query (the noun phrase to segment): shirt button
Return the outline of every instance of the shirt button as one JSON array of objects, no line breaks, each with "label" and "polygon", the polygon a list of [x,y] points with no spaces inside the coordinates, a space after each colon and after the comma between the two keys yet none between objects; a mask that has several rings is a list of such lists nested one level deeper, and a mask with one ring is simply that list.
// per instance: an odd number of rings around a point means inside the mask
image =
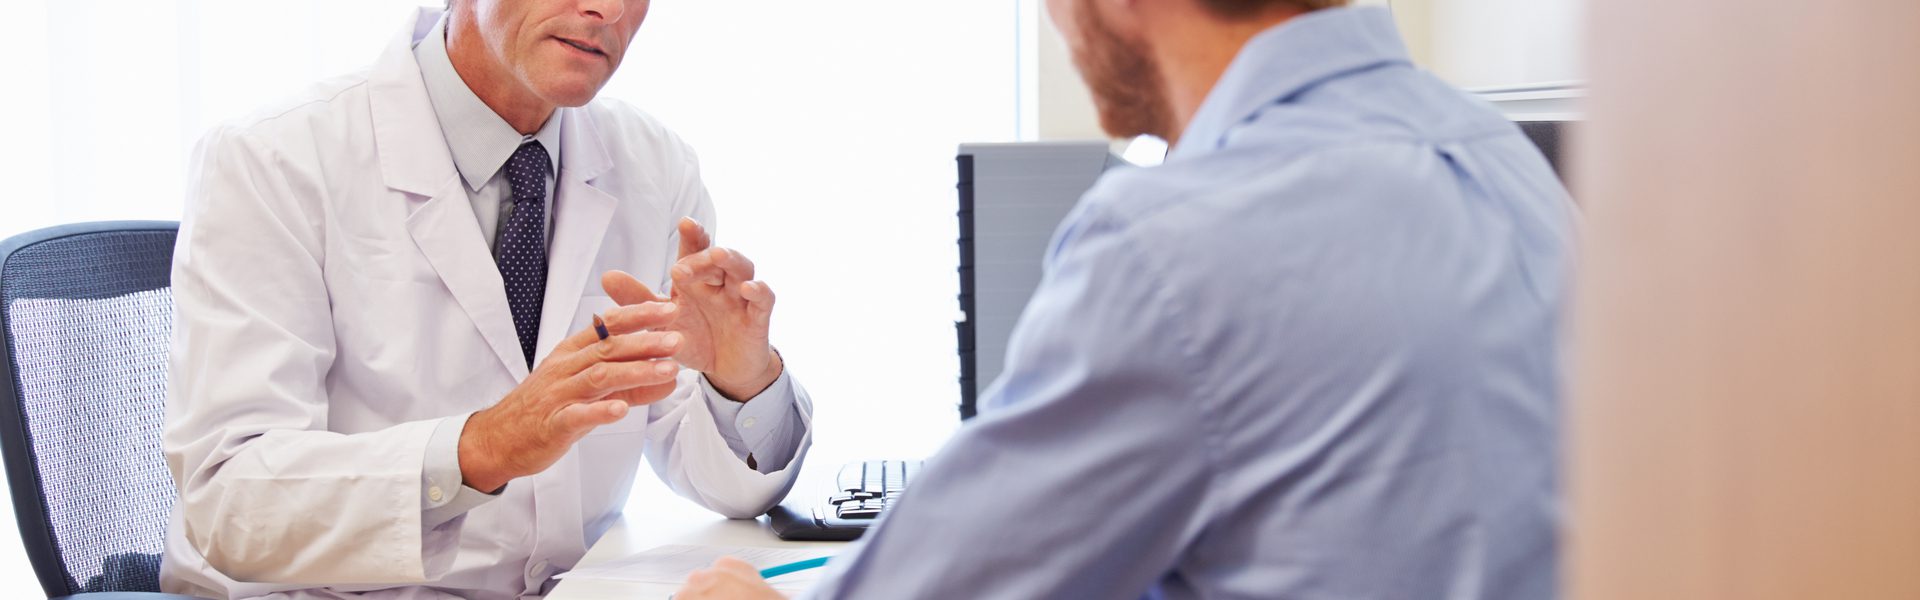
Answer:
[{"label": "shirt button", "polygon": [[444,494],[442,490],[439,486],[433,486],[428,489],[428,498],[433,502],[440,502],[444,498]]},{"label": "shirt button", "polygon": [[542,560],[535,564],[533,568],[532,575],[536,577],[539,577],[545,574],[549,566],[549,562]]},{"label": "shirt button", "polygon": [[756,425],[757,421],[756,417],[747,417],[742,423],[743,428],[752,428]]}]

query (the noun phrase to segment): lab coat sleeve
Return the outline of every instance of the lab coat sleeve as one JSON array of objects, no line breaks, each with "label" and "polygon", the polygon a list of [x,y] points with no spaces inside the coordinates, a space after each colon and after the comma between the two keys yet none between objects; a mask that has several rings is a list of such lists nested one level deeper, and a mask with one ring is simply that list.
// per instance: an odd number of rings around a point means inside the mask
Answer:
[{"label": "lab coat sleeve", "polygon": [[[689,370],[682,372],[678,386],[668,398],[649,406],[649,422],[645,453],[656,473],[676,493],[731,519],[756,518],[784,498],[799,473],[811,441],[811,400],[795,378],[786,372],[773,384],[783,388],[762,393],[748,404],[766,399],[789,401],[792,408],[782,411],[785,451],[756,458],[758,469],[750,468],[731,444],[723,430],[736,439],[742,438],[736,426],[738,414],[728,414],[724,427],[716,415],[701,374]],[[686,161],[675,202],[676,213],[694,217],[718,240],[714,206],[699,176],[697,160],[691,149],[682,147]],[[678,232],[669,237],[665,254],[670,262],[677,260]],[[661,282],[663,291],[671,283]],[[785,395],[786,399],[767,397]]]},{"label": "lab coat sleeve", "polygon": [[758,470],[751,468],[728,444],[704,395],[699,373],[690,370],[682,372],[678,387],[668,398],[649,406],[649,421],[645,452],[657,475],[676,493],[728,518],[749,519],[764,513],[783,498],[793,485],[811,442],[811,402],[804,389],[792,378],[783,378],[791,388],[794,418],[801,433],[789,460],[760,462]]},{"label": "lab coat sleeve", "polygon": [[913,480],[912,487],[852,549],[834,558],[824,579],[806,597],[855,599],[954,596],[985,598],[1139,598],[1176,565],[1179,552],[1205,529],[1204,514],[1215,500],[1216,472],[1207,453],[1221,431],[1201,407],[1212,392],[1192,333],[1180,326],[1191,316],[1167,267],[1097,222],[1093,231],[1075,234],[1049,268],[1011,341],[1006,372],[981,398],[981,415],[965,426]]},{"label": "lab coat sleeve", "polygon": [[323,383],[336,354],[328,292],[321,271],[324,241],[319,202],[305,201],[324,193],[310,167],[295,163],[241,130],[225,128],[210,133],[196,149],[187,209],[176,246],[172,284],[176,309],[164,452],[180,492],[185,537],[212,567],[239,581],[320,585],[337,583],[390,584],[430,581],[450,568],[461,520],[430,530],[423,529],[420,497],[426,447],[440,419],[401,423],[382,430],[351,434],[328,432],[328,401]]}]

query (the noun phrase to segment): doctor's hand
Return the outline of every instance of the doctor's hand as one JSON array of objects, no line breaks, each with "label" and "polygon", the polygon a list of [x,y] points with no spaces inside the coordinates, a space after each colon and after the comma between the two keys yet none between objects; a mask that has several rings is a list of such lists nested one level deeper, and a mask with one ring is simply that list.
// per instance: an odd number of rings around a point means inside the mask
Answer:
[{"label": "doctor's hand", "polygon": [[[747,401],[769,387],[781,375],[783,364],[768,342],[769,323],[775,296],[766,283],[754,280],[754,264],[738,251],[713,246],[708,232],[691,218],[679,222],[680,241],[678,262],[669,270],[673,283],[670,301],[681,308],[672,329],[686,336],[675,358],[688,368],[701,372],[718,392],[735,401]],[[626,273],[614,271],[603,276],[602,285],[615,301],[624,304],[662,300],[642,283]]]},{"label": "doctor's hand", "polygon": [[495,405],[470,415],[459,440],[458,456],[465,485],[492,494],[512,479],[539,473],[558,461],[569,448],[593,429],[623,419],[630,408],[660,400],[673,390],[679,366],[671,357],[681,349],[683,335],[667,330],[680,309],[671,303],[653,302],[612,308],[602,316],[610,337],[602,341],[592,328],[578,332],[562,341],[513,391]]},{"label": "doctor's hand", "polygon": [[688,600],[785,599],[784,595],[770,587],[754,568],[746,562],[730,557],[719,558],[710,568],[693,572],[681,589],[672,596],[675,600]]}]

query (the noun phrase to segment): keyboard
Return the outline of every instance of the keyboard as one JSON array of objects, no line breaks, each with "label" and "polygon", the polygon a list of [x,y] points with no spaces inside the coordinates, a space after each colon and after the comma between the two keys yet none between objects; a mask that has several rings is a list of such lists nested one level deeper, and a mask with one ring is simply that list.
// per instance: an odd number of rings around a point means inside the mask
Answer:
[{"label": "keyboard", "polygon": [[806,506],[783,504],[769,511],[770,522],[777,536],[786,540],[823,541],[839,541],[856,539],[903,494],[912,479],[922,467],[923,461],[874,460],[845,464],[836,476],[836,491],[822,503]]}]

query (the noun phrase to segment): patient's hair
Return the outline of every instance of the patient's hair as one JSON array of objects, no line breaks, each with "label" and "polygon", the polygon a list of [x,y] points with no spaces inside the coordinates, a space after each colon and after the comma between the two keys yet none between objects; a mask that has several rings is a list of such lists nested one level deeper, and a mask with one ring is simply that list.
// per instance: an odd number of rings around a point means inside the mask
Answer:
[{"label": "patient's hair", "polygon": [[1290,5],[1306,11],[1312,11],[1349,5],[1350,0],[1202,0],[1206,7],[1219,16],[1226,18],[1241,18],[1251,16],[1263,10],[1279,5]]}]

